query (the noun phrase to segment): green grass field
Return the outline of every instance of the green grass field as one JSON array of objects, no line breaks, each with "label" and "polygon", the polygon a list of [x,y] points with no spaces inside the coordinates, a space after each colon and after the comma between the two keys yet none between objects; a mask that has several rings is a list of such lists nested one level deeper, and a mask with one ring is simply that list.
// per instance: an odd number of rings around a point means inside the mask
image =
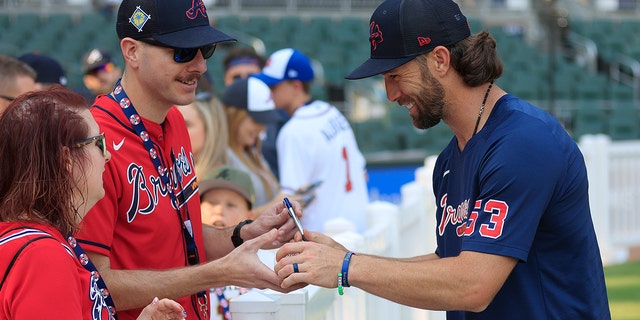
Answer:
[{"label": "green grass field", "polygon": [[605,275],[610,307],[613,320],[640,320],[640,261],[636,261],[618,265],[605,267]]}]

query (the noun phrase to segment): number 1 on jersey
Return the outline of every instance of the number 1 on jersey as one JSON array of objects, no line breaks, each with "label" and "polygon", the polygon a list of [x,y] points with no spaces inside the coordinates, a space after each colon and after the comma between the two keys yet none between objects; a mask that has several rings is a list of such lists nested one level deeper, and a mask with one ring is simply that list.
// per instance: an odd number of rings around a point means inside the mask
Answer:
[{"label": "number 1 on jersey", "polygon": [[348,192],[352,190],[352,183],[350,177],[350,171],[349,164],[348,155],[346,147],[343,147],[342,152],[342,156],[345,161],[346,167],[346,178],[347,182],[346,183],[345,190]]}]

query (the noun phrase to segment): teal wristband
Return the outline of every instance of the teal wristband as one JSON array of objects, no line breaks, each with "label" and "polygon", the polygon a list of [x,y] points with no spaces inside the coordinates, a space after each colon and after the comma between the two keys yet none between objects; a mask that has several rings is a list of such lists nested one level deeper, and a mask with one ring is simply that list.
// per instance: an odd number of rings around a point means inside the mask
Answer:
[{"label": "teal wristband", "polygon": [[355,255],[355,253],[350,251],[345,254],[344,258],[341,272],[342,278],[342,285],[345,287],[350,287],[350,286],[348,282],[348,270],[350,262],[352,255]]}]

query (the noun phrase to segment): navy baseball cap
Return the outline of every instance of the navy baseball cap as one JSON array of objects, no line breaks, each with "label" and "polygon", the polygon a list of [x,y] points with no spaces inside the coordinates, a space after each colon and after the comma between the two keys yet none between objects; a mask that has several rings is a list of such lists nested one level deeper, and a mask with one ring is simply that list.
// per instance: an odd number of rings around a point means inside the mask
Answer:
[{"label": "navy baseball cap", "polygon": [[116,26],[117,35],[121,39],[128,37],[135,39],[152,38],[159,42],[169,46],[181,48],[194,48],[216,43],[232,41],[237,40],[211,26],[203,1],[199,0],[123,0],[119,8]]},{"label": "navy baseball cap", "polygon": [[111,55],[105,50],[97,48],[95,48],[83,54],[82,63],[82,72],[85,74],[107,64],[113,62]]},{"label": "navy baseball cap", "polygon": [[49,56],[36,53],[26,53],[17,59],[27,64],[36,71],[36,78],[35,80],[37,83],[58,84],[66,86],[67,80],[63,67],[58,61]]},{"label": "navy baseball cap", "polygon": [[275,110],[275,106],[270,89],[264,82],[252,76],[245,79],[238,79],[228,86],[223,94],[222,101],[226,106],[247,110],[252,119],[259,123],[266,124],[275,122],[280,119],[279,113]]},{"label": "navy baseball cap", "polygon": [[286,48],[274,52],[268,59],[261,73],[254,75],[254,77],[258,78],[268,85],[270,87],[276,85],[281,82],[287,80],[298,80],[304,82],[308,82],[312,81],[314,77],[314,73],[310,59],[298,50],[291,48]]},{"label": "navy baseball cap", "polygon": [[370,58],[345,77],[352,80],[370,77],[393,69],[413,60],[416,56],[430,52],[437,46],[446,46],[454,44],[470,36],[470,29],[467,19],[460,10],[459,6],[451,0],[385,0],[374,12],[370,20]]}]

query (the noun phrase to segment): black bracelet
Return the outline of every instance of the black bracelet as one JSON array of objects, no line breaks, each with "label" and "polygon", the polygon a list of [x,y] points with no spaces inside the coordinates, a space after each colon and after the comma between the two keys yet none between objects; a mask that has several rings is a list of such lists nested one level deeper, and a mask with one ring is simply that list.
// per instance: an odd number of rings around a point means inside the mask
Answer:
[{"label": "black bracelet", "polygon": [[241,228],[246,224],[250,224],[254,221],[250,219],[248,219],[241,222],[235,227],[232,235],[231,238],[233,244],[236,248],[243,244],[243,240],[240,235]]}]

